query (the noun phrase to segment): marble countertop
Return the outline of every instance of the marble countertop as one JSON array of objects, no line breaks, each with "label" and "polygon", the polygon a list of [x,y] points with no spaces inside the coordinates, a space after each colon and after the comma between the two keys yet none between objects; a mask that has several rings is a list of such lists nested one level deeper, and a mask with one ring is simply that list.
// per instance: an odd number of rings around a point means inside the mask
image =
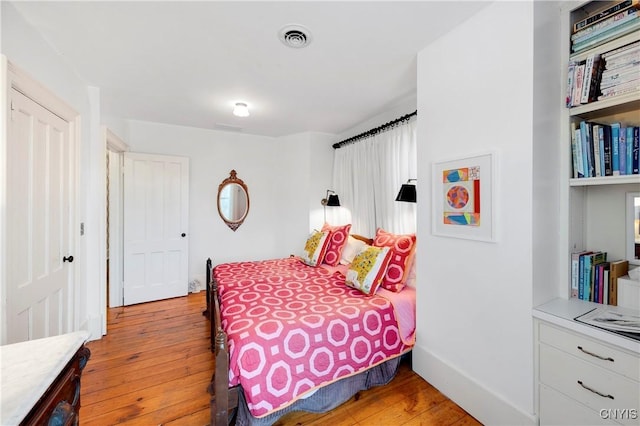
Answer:
[{"label": "marble countertop", "polygon": [[7,345],[0,346],[0,365],[1,371],[0,394],[0,425],[16,425],[20,423],[50,386],[78,350],[88,340],[89,334],[86,330],[66,334]]}]

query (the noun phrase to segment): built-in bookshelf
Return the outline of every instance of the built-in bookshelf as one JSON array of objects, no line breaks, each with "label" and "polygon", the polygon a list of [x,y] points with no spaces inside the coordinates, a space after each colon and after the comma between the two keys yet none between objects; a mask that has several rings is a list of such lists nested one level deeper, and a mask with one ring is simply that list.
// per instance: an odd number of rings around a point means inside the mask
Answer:
[{"label": "built-in bookshelf", "polygon": [[[599,135],[616,127],[633,128],[640,126],[640,88],[630,76],[640,73],[640,49],[637,63],[632,62],[635,54],[628,56],[619,53],[634,49],[633,44],[640,42],[639,0],[619,0],[615,1],[564,2],[561,9],[562,75],[566,108],[561,112],[559,148],[562,181],[559,201],[560,227],[559,240],[564,266],[556,298],[533,309],[535,350],[536,411],[539,424],[636,424],[640,407],[640,341],[633,332],[623,335],[597,322],[584,322],[587,315],[610,315],[615,318],[627,315],[634,319],[638,312],[610,304],[612,298],[600,293],[598,298],[581,298],[579,293],[591,295],[597,287],[578,287],[575,262],[579,260],[578,253],[591,251],[589,262],[598,266],[590,271],[603,275],[599,284],[605,285],[602,255],[606,254],[609,275],[620,273],[620,266],[628,261],[626,212],[628,193],[640,191],[640,174],[621,169],[614,171],[611,146],[606,154],[604,148],[596,155],[594,141],[600,142]],[[570,68],[582,64],[595,80],[581,91],[574,89]],[[616,59],[616,66],[625,67],[619,78],[621,85],[612,84],[614,67],[607,68],[607,57]],[[575,46],[577,23],[585,22],[580,31],[594,24],[599,25],[580,34],[581,45]],[[591,149],[589,157],[581,156],[582,163],[575,158],[578,147]],[[609,78],[605,97],[598,82],[603,75]],[[598,134],[598,138],[575,139],[577,128],[581,136]]]},{"label": "built-in bookshelf", "polygon": [[[627,258],[626,193],[640,191],[640,180],[638,159],[640,122],[640,32],[640,5],[637,0],[618,1],[595,1],[569,5],[562,11],[565,24],[563,30],[567,44],[563,52],[566,105],[562,120],[561,144],[566,148],[563,176],[567,176],[566,199],[562,200],[561,212],[567,221],[566,250],[566,290],[561,291],[561,298],[576,297],[574,254],[583,251],[606,252],[606,261],[611,262]],[[575,52],[576,24],[595,19],[595,24],[582,25],[582,45],[590,45]],[[583,78],[586,85],[576,87],[578,77]],[[575,69],[583,65],[582,76]]]}]

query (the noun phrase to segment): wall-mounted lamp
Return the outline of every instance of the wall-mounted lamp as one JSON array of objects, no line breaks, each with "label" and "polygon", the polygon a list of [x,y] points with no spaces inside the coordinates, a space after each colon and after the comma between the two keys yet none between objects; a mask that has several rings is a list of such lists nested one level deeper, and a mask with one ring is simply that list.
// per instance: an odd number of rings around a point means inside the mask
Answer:
[{"label": "wall-mounted lamp", "polygon": [[416,203],[416,185],[411,183],[412,181],[417,182],[417,179],[409,179],[406,184],[402,184],[402,185],[395,200],[396,201],[411,202]]},{"label": "wall-mounted lamp", "polygon": [[324,212],[324,220],[326,224],[326,208],[327,206],[334,207],[339,207],[340,205],[339,197],[338,196],[335,192],[331,190],[327,190],[326,192],[326,196],[321,201],[322,206],[323,204]]},{"label": "wall-mounted lamp", "polygon": [[248,104],[239,102],[235,104],[233,112],[234,115],[240,117],[246,117],[250,115],[249,113]]}]

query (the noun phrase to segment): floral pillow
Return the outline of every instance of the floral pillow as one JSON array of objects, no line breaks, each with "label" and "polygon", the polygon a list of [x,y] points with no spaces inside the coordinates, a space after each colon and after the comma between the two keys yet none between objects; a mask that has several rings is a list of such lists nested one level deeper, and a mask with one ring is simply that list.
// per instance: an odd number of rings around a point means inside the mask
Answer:
[{"label": "floral pillow", "polygon": [[347,272],[345,282],[347,286],[355,288],[369,296],[375,294],[381,283],[390,258],[391,250],[387,247],[375,247],[366,245],[360,253],[355,256]]},{"label": "floral pillow", "polygon": [[380,247],[389,247],[391,250],[391,257],[382,282],[382,287],[390,291],[397,292],[402,290],[408,277],[410,267],[415,254],[416,244],[416,238],[415,234],[407,234],[403,235],[390,233],[380,228],[379,227],[373,242],[373,246]]},{"label": "floral pillow", "polygon": [[343,249],[347,243],[349,236],[349,232],[351,228],[351,224],[339,226],[332,226],[326,223],[322,226],[322,231],[330,231],[329,243],[324,256],[323,263],[327,264],[331,266],[335,266],[339,263]]},{"label": "floral pillow", "polygon": [[306,242],[301,259],[304,263],[310,266],[316,266],[320,264],[324,256],[329,240],[330,231],[313,231]]}]

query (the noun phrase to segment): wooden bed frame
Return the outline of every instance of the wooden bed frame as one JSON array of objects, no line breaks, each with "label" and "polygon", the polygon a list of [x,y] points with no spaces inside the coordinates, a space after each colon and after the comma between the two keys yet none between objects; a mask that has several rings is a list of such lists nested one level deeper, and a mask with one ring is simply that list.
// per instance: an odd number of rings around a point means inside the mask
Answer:
[{"label": "wooden bed frame", "polygon": [[[213,268],[211,259],[207,259],[206,266],[207,296],[207,310],[202,313],[210,319],[212,351],[215,355],[215,367],[211,381],[208,387],[208,391],[211,396],[210,406],[211,426],[227,426],[232,421],[237,410],[240,386],[228,387],[229,369],[229,353],[227,335],[223,330],[221,324],[221,314],[216,282],[213,278]],[[353,237],[370,245],[374,240],[358,235],[352,234]]]}]

